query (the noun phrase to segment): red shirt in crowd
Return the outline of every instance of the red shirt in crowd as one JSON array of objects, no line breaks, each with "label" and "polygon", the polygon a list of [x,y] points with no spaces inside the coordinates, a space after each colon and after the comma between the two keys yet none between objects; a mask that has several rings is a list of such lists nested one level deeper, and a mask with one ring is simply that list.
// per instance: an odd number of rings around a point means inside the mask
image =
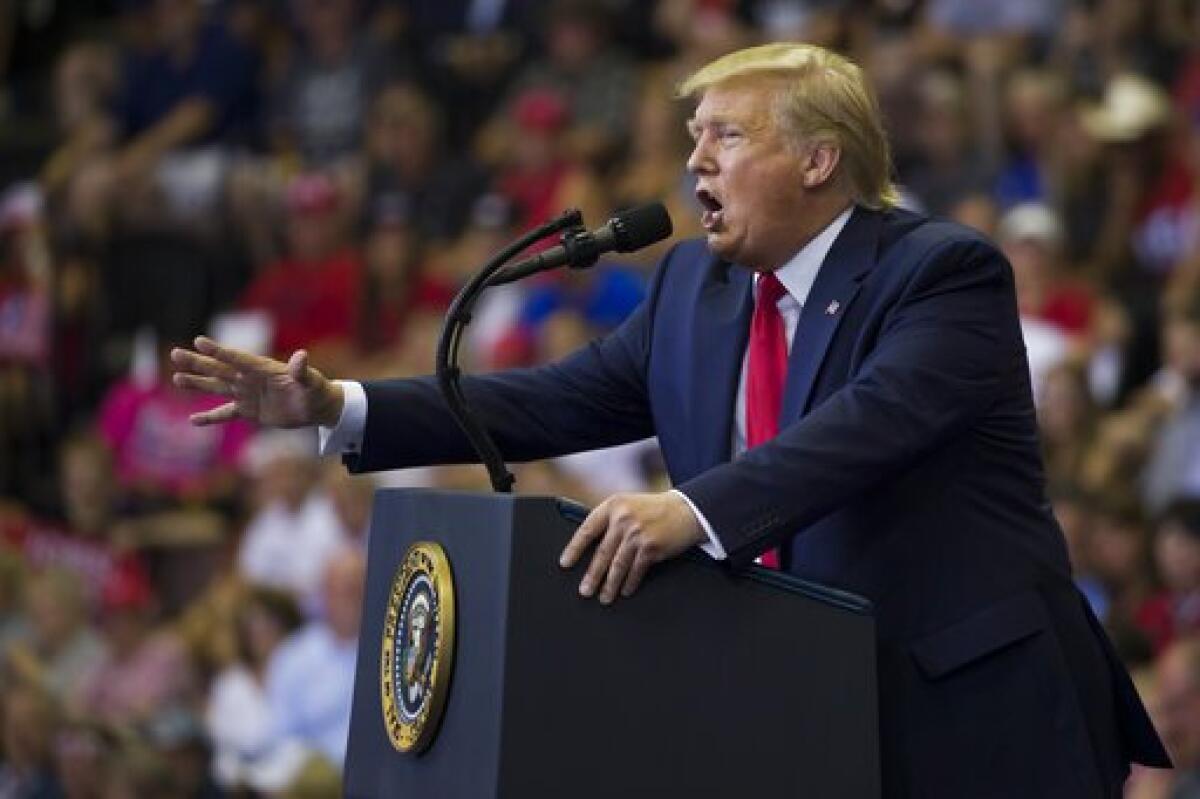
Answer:
[{"label": "red shirt in crowd", "polygon": [[302,263],[286,257],[272,265],[249,286],[241,299],[240,306],[247,310],[262,310],[270,315],[274,323],[273,350],[277,356],[287,358],[294,350],[353,335],[353,323],[363,266],[359,254],[352,250],[342,250],[317,263]]},{"label": "red shirt in crowd", "polygon": [[0,526],[0,545],[18,554],[27,568],[34,571],[59,568],[77,575],[89,603],[97,605],[106,586],[116,579],[148,580],[143,562],[135,552],[117,550],[108,541],[89,538],[73,533],[57,523],[28,518],[16,518]]}]

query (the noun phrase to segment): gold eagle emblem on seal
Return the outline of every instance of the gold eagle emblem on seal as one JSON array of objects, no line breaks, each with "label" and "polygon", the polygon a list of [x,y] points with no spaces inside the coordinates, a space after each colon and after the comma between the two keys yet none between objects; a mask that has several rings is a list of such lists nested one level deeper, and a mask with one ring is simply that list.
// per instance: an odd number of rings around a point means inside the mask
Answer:
[{"label": "gold eagle emblem on seal", "polygon": [[443,548],[435,542],[419,541],[409,548],[393,579],[389,593],[383,628],[380,667],[382,709],[384,724],[393,747],[401,753],[420,754],[433,742],[446,701],[454,656],[455,634],[455,612],[453,579],[449,561]]}]

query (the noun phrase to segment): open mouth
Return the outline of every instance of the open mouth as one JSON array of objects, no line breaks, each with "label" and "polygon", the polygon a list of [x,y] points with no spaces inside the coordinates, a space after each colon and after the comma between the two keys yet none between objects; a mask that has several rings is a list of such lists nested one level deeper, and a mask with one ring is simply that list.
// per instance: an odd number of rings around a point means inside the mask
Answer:
[{"label": "open mouth", "polygon": [[696,192],[696,197],[702,208],[702,215],[701,222],[704,229],[709,232],[713,232],[720,228],[723,218],[723,205],[712,192],[705,188],[698,188]]}]

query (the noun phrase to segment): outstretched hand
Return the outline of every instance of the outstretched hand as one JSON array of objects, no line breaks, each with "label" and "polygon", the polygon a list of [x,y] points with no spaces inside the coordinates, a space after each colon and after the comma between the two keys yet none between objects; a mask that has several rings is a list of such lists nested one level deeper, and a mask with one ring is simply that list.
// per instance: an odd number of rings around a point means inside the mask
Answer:
[{"label": "outstretched hand", "polygon": [[565,568],[573,567],[592,544],[598,542],[590,564],[579,586],[580,595],[591,598],[599,588],[599,600],[604,604],[612,603],[618,594],[629,596],[636,590],[652,565],[676,556],[706,539],[703,529],[686,501],[672,492],[614,495],[597,506],[578,528],[561,555],[560,565]]},{"label": "outstretched hand", "polygon": [[245,418],[266,426],[290,428],[317,425],[334,426],[340,417],[343,401],[342,389],[308,364],[308,356],[304,350],[295,351],[286,363],[220,345],[208,337],[197,337],[194,351],[176,347],[170,354],[175,367],[174,384],[180,388],[227,397],[229,401],[208,411],[193,414],[189,419],[195,425],[207,425]]}]

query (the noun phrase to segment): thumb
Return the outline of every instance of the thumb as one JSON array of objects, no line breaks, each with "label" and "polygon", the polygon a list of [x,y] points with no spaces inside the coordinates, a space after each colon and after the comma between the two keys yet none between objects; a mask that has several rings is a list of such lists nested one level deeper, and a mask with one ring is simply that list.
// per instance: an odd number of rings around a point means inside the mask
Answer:
[{"label": "thumb", "polygon": [[289,359],[287,365],[287,371],[289,376],[300,385],[304,387],[310,386],[312,382],[312,377],[308,368],[308,354],[306,350],[301,349],[294,352]]}]

